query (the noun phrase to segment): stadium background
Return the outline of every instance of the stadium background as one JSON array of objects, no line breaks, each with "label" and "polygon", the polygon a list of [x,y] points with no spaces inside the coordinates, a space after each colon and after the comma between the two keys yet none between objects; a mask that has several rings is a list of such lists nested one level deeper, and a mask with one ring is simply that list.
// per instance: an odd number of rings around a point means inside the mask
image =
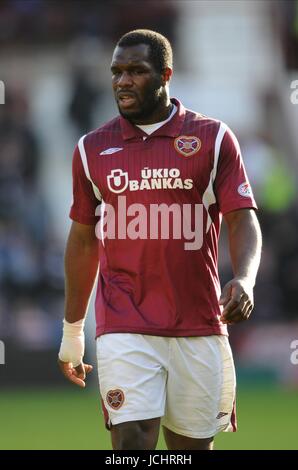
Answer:
[{"label": "stadium background", "polygon": [[[239,387],[238,398],[239,433],[219,436],[216,442],[219,449],[298,449],[298,365],[291,363],[291,343],[298,338],[297,292],[298,288],[298,207],[297,203],[298,105],[291,102],[291,82],[298,79],[298,2],[267,0],[156,1],[152,0],[110,1],[0,0],[0,79],[5,83],[5,104],[0,105],[0,339],[5,347],[5,364],[0,364],[0,449],[110,449],[109,437],[100,415],[96,372],[88,381],[87,390],[77,390],[62,379],[55,364],[61,335],[61,320],[63,316],[63,251],[69,226],[68,213],[71,200],[71,155],[79,136],[113,116],[116,110],[110,89],[109,63],[115,42],[126,31],[140,27],[155,29],[169,37],[174,47],[174,75],[171,94],[179,98],[189,107],[227,122],[239,138],[248,172],[260,209],[259,215],[264,236],[264,250],[255,296],[256,309],[250,322],[229,329],[236,362]],[[222,283],[231,276],[226,238],[223,230],[220,255],[220,268]],[[95,366],[93,309],[90,308],[87,325],[87,356]]]}]

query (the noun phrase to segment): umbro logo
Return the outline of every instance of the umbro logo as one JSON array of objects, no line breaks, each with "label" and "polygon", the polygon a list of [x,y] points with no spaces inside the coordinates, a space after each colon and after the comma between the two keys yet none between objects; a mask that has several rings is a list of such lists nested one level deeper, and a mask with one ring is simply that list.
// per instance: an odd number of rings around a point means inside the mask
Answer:
[{"label": "umbro logo", "polygon": [[109,155],[120,151],[124,149],[123,148],[113,147],[111,148],[109,148],[101,152],[99,155]]}]

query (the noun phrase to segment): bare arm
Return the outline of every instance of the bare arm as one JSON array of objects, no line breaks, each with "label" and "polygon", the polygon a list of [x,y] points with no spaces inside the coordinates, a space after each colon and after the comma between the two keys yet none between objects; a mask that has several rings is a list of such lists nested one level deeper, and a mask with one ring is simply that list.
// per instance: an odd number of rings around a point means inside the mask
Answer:
[{"label": "bare arm", "polygon": [[98,240],[95,234],[95,226],[83,225],[76,222],[73,222],[69,235],[65,255],[65,319],[71,323],[75,322],[85,317],[91,292],[96,278],[98,267]]},{"label": "bare arm", "polygon": [[65,319],[67,323],[64,327],[63,341],[60,350],[59,357],[64,358],[58,360],[59,366],[65,377],[72,382],[82,387],[85,387],[85,378],[87,373],[91,372],[93,366],[83,363],[81,359],[84,352],[84,340],[83,323],[82,321],[85,317],[89,300],[98,270],[98,241],[95,234],[95,227],[80,224],[73,221],[68,240],[65,255]]},{"label": "bare arm", "polygon": [[226,214],[225,219],[228,228],[230,253],[234,275],[234,278],[224,286],[220,300],[220,304],[224,306],[222,314],[222,321],[229,324],[236,323],[247,319],[253,309],[253,288],[255,284],[256,277],[260,262],[262,242],[261,230],[254,210],[250,209],[242,209]]}]

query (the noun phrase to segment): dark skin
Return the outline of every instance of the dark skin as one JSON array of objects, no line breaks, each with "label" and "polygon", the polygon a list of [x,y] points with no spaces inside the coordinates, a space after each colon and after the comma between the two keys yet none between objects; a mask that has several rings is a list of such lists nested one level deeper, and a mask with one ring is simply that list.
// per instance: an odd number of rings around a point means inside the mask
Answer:
[{"label": "dark skin", "polygon": [[[169,67],[159,73],[149,59],[149,46],[141,44],[136,46],[124,47],[116,47],[111,64],[113,90],[120,114],[134,124],[150,124],[166,120],[172,109],[169,94],[169,82],[173,72]],[[225,214],[229,235],[230,253],[235,277],[224,286],[220,300],[223,309],[221,318],[223,322],[231,325],[248,319],[253,307],[253,288],[260,260],[261,244],[261,233],[254,210],[242,209]],[[65,258],[66,284],[66,319],[71,323],[84,317],[91,292],[95,281],[98,265],[97,241],[93,226],[86,226],[74,222],[68,240]],[[159,434],[160,418],[146,420],[126,422],[111,427],[112,445],[114,450],[155,450]],[[213,437],[206,439],[195,439],[177,434],[163,427],[164,434],[168,449],[173,450],[213,450]],[[82,363],[74,369],[71,364],[59,361],[60,368],[66,378],[79,386],[84,387],[86,374],[90,372],[93,367]]]},{"label": "dark skin", "polygon": [[112,79],[112,85],[115,98],[120,114],[134,124],[146,125],[162,121],[168,118],[172,108],[169,95],[168,87],[170,79],[172,75],[172,69],[168,67],[161,73],[157,72],[149,59],[149,46],[144,44],[127,47],[116,47],[113,56],[111,65]]},{"label": "dark skin", "polygon": [[223,287],[219,303],[223,306],[223,310],[221,318],[222,322],[231,325],[248,319],[254,307],[253,290],[260,260],[262,239],[260,227],[254,210],[250,209],[243,209],[231,212],[225,215],[225,222],[227,223],[229,239],[230,253],[234,275],[234,278]]},{"label": "dark skin", "polygon": [[[73,323],[84,318],[87,308],[90,295],[94,284],[98,268],[98,240],[96,237],[94,227],[73,222],[71,228],[68,239],[65,254],[65,318],[68,322]],[[58,363],[61,371],[66,378],[75,384],[83,388],[85,387],[85,381],[86,375],[92,371],[92,365],[82,363],[74,369],[72,363],[62,361],[58,359]]]}]

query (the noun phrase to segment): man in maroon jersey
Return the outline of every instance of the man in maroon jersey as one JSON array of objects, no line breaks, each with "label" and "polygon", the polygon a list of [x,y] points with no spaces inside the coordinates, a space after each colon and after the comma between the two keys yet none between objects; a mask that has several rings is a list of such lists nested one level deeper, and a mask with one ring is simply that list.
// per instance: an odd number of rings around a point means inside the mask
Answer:
[{"label": "man in maroon jersey", "polygon": [[[83,387],[86,374],[93,368],[83,363],[84,347],[84,319],[91,291],[100,265],[96,300],[97,348],[100,389],[106,421],[110,429],[114,449],[155,449],[161,422],[168,449],[212,449],[214,435],[221,431],[235,430],[235,372],[227,335],[227,326],[247,319],[253,308],[253,288],[260,260],[261,235],[255,212],[256,207],[242,161],[239,145],[233,133],[224,123],[186,109],[177,99],[169,99],[169,84],[172,74],[172,51],[168,40],[159,34],[148,30],[137,30],[122,36],[115,49],[111,66],[113,88],[120,115],[100,128],[81,138],[74,152],[73,165],[73,203],[70,215],[73,221],[66,249],[66,304],[62,344],[59,354],[59,363],[62,371],[69,380]],[[234,277],[221,291],[217,267],[218,240],[222,215],[227,223]]]}]

